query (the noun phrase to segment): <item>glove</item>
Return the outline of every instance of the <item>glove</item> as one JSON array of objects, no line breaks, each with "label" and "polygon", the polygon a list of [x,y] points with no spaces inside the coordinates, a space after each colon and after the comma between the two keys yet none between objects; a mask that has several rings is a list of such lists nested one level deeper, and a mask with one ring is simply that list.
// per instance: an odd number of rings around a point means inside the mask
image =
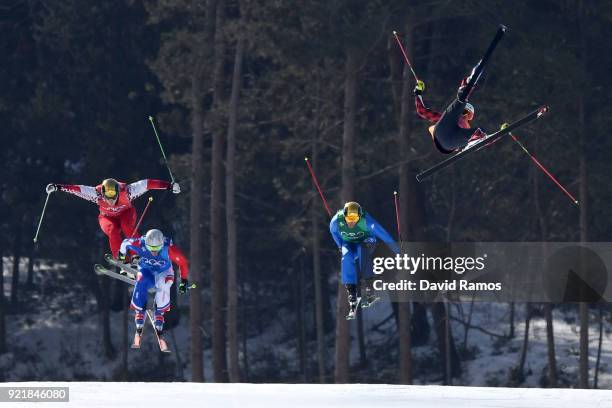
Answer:
[{"label": "glove", "polygon": [[425,85],[423,81],[419,80],[417,80],[416,85],[413,91],[414,95],[417,96],[422,95],[425,89]]},{"label": "glove", "polygon": [[179,194],[181,191],[179,183],[175,182],[172,182],[170,187],[173,193],[175,194]]},{"label": "glove", "polygon": [[189,288],[189,283],[188,279],[184,279],[183,281],[182,279],[179,285],[179,289],[178,289],[180,294],[185,294]]},{"label": "glove", "polygon": [[508,127],[509,125],[509,123],[504,123],[502,124],[501,125],[500,130],[502,130]]},{"label": "glove", "polygon": [[131,266],[135,268],[138,267],[139,262],[140,258],[140,256],[134,255],[133,257],[132,255],[130,262]]},{"label": "glove", "polygon": [[58,185],[56,184],[51,183],[46,186],[46,193],[49,194],[58,190]]}]

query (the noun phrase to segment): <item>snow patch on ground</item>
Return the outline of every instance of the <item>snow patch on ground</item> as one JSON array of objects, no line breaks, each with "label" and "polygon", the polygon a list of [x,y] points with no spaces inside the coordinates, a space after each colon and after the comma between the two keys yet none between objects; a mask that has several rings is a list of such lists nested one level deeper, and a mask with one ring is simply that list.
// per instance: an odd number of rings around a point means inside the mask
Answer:
[{"label": "snow patch on ground", "polygon": [[[373,385],[359,384],[346,385],[282,384],[209,384],[187,383],[50,383],[8,383],[1,386],[66,386],[70,388],[70,403],[37,403],[36,407],[58,408],[63,407],[83,407],[94,408],[148,406],[173,406],[179,403],[182,408],[218,407],[281,408],[328,408],[366,406],[370,407],[453,408],[478,408],[482,407],[515,408],[529,407],[554,408],[565,406],[576,408],[599,408],[612,407],[612,391],[557,389],[530,389],[426,386]],[[15,407],[35,405],[31,403],[15,403]]]}]

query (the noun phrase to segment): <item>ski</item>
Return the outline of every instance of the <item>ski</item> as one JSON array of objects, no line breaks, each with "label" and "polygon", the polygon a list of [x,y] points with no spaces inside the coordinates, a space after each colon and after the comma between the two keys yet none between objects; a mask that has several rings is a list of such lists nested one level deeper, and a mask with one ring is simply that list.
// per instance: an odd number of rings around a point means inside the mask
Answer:
[{"label": "ski", "polygon": [[130,264],[126,264],[113,258],[114,257],[110,254],[105,254],[104,258],[105,258],[106,262],[114,266],[118,267],[122,270],[127,273],[128,277],[132,278],[134,280],[137,275],[138,271],[131,266]]},{"label": "ski", "polygon": [[351,320],[355,319],[359,306],[361,299],[361,297],[357,297],[357,300],[354,305],[350,305],[349,303],[349,307],[350,307],[348,315],[346,316],[346,320]]},{"label": "ski", "polygon": [[480,78],[493,52],[500,41],[503,37],[507,29],[504,25],[500,25],[496,34],[482,58],[473,69],[470,75],[467,80],[467,84],[458,96],[458,99],[464,101],[469,94]]},{"label": "ski", "polygon": [[[105,275],[115,279],[117,279],[127,283],[135,287],[136,281],[127,276],[113,271],[104,266],[99,264],[95,264],[94,269],[95,273],[99,275]],[[156,292],[155,288],[150,288],[147,293],[154,293]]]},{"label": "ski", "polygon": [[375,296],[370,300],[366,299],[365,300],[361,302],[361,308],[364,309],[369,307],[373,305],[379,301],[381,297]]},{"label": "ski", "polygon": [[507,127],[489,135],[482,139],[472,144],[467,146],[462,150],[450,157],[436,164],[430,168],[416,175],[416,179],[421,182],[428,177],[447,167],[455,162],[471,153],[481,149],[483,147],[488,144],[496,141],[505,135],[520,127],[532,122],[538,119],[542,116],[549,110],[548,106],[544,105],[520,119],[508,125]]},{"label": "ski", "polygon": [[94,266],[94,270],[96,274],[101,275],[106,275],[115,279],[117,279],[127,283],[131,285],[135,285],[136,281],[133,279],[129,277],[110,270],[104,266],[99,264],[95,264]]},{"label": "ski", "polygon": [[162,336],[160,336],[155,327],[155,324],[152,315],[151,311],[147,309],[146,312],[148,318],[152,326],[156,336],[160,350],[161,352],[166,353],[171,353],[171,352],[165,340]]}]

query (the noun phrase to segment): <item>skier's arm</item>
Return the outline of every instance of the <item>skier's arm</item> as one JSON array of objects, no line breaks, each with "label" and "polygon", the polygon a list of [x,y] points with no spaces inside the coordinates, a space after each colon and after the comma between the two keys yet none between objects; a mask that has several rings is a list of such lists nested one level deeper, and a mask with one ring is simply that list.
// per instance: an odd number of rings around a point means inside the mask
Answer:
[{"label": "skier's arm", "polygon": [[131,201],[139,197],[144,194],[148,191],[153,190],[165,190],[171,188],[171,183],[167,181],[155,179],[145,179],[129,184],[127,187],[127,192],[129,200]]},{"label": "skier's arm", "polygon": [[366,214],[366,222],[371,232],[379,239],[386,243],[389,248],[397,254],[401,251],[397,243],[389,233],[372,217],[368,214]]},{"label": "skier's arm", "polygon": [[171,244],[169,247],[169,251],[168,253],[170,258],[173,263],[177,264],[179,268],[182,282],[188,280],[189,270],[189,263],[184,253],[175,245]]},{"label": "skier's arm", "polygon": [[[83,185],[52,184],[49,185],[55,187],[53,191],[58,190],[70,194],[74,195],[78,197],[94,203],[97,203],[99,195],[95,187]],[[49,191],[49,186],[48,186],[46,191]]]},{"label": "skier's arm", "polygon": [[329,226],[330,232],[338,248],[341,248],[343,243],[338,227],[337,217],[337,213],[332,219]]},{"label": "skier's arm", "polygon": [[138,254],[140,253],[140,249],[141,245],[140,242],[140,238],[127,238],[123,240],[119,250],[119,259],[124,258],[124,260],[127,254],[128,250],[130,250]]},{"label": "skier's arm", "polygon": [[441,113],[432,110],[426,107],[424,103],[421,95],[415,95],[415,100],[416,112],[418,116],[432,123],[438,122],[442,115]]}]

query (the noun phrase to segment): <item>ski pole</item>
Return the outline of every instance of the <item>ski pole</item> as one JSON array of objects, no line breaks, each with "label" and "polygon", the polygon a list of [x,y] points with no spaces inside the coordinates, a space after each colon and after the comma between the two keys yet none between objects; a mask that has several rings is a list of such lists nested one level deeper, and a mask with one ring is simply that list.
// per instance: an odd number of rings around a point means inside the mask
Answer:
[{"label": "ski pole", "polygon": [[153,198],[154,197],[150,196],[141,216],[133,230],[131,234],[130,233],[130,238],[133,238],[135,233],[136,233],[150,205],[153,200]]},{"label": "ski pole", "polygon": [[572,200],[574,204],[579,205],[579,201],[564,187],[561,184],[529,151],[518,139],[513,133],[509,133],[512,138],[522,149],[531,159],[554,183]]},{"label": "ski pole", "polygon": [[304,157],[314,183],[317,189],[326,209],[329,217],[333,216],[332,215],[331,211],[324,196],[317,179],[315,174],[309,161],[308,157]]},{"label": "ski pole", "polygon": [[394,197],[395,209],[396,219],[397,229],[398,239],[401,243],[401,235],[400,222],[400,218],[398,200],[398,195],[397,191],[394,191]]},{"label": "ski pole", "polygon": [[47,193],[47,197],[46,197],[42,211],[34,238],[33,237],[33,242],[36,243],[45,213],[48,201],[51,194],[52,193]]},{"label": "ski pole", "polygon": [[169,166],[168,161],[166,156],[161,142],[157,131],[155,126],[153,117],[149,115],[149,119],[151,123],[154,132],[159,146],[163,156],[165,164],[169,172],[170,178],[171,178],[171,182],[174,184],[175,180]]},{"label": "ski pole", "polygon": [[406,62],[416,81],[418,81],[419,80],[414,70],[405,50],[398,36],[396,31],[394,29],[393,34],[398,44]]}]

